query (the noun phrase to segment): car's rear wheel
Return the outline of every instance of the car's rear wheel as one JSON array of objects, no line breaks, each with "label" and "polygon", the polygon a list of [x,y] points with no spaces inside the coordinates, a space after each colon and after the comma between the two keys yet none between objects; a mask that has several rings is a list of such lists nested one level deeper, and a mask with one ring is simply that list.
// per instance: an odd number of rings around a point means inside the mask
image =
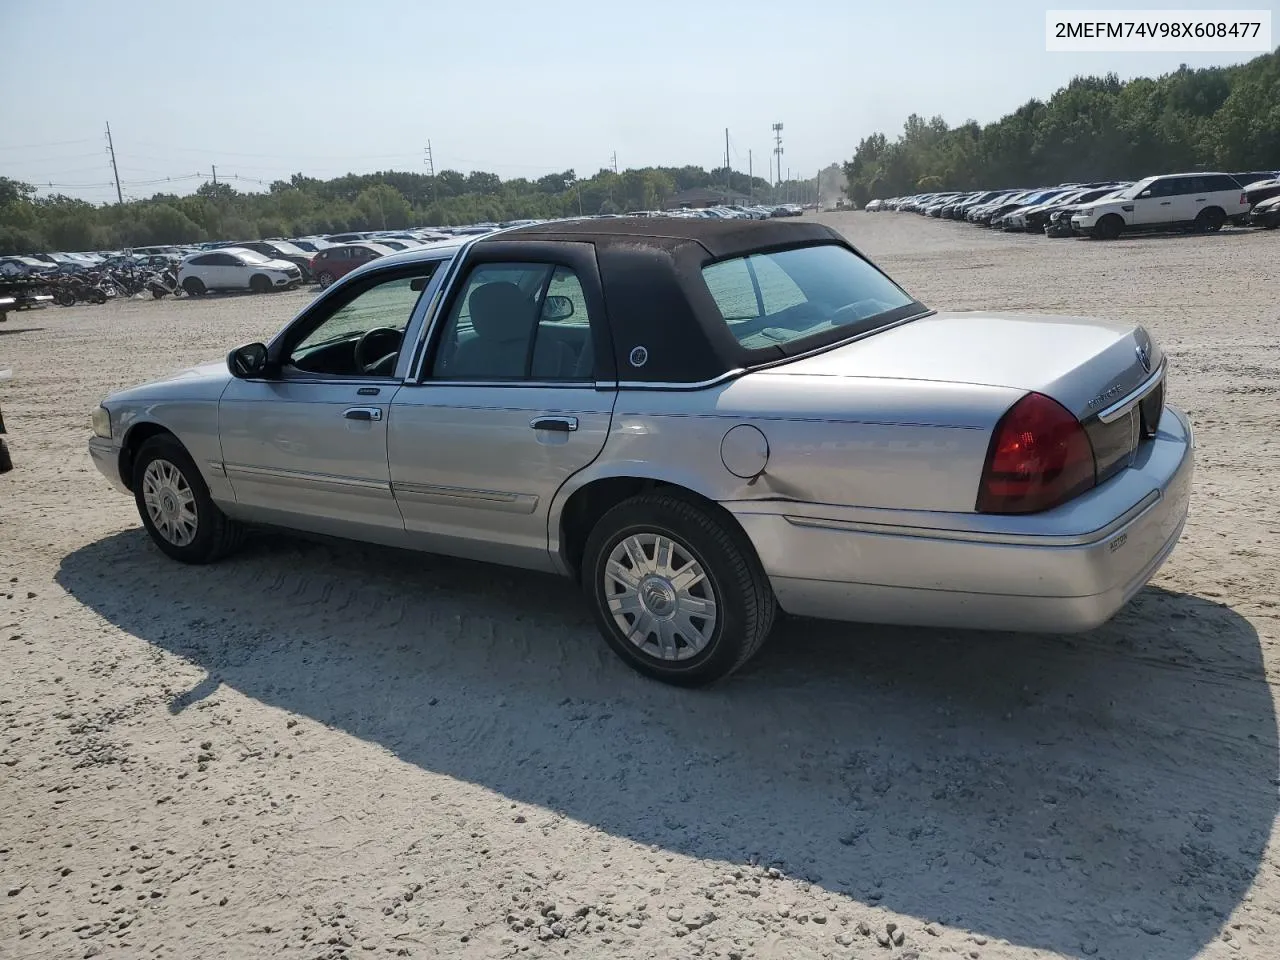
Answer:
[{"label": "car's rear wheel", "polygon": [[645,494],[630,498],[608,511],[597,523],[586,540],[582,576],[598,626],[613,650],[634,669],[656,679],[680,686],[699,686],[724,678],[739,668],[759,649],[771,629],[777,605],[768,579],[744,534],[715,512],[683,498],[662,494]]},{"label": "car's rear wheel", "polygon": [[335,278],[329,271],[323,271],[318,274],[317,279],[322,290],[328,287],[334,282]]},{"label": "car's rear wheel", "polygon": [[256,274],[250,278],[249,287],[250,291],[257,294],[267,293],[272,289],[272,285],[271,281],[267,276],[260,274]]},{"label": "car's rear wheel", "polygon": [[187,294],[191,296],[198,296],[202,295],[206,292],[206,288],[203,282],[197,277],[188,277],[183,280],[182,285]]},{"label": "car's rear wheel", "polygon": [[200,564],[212,562],[237,548],[243,540],[243,526],[229,518],[213,503],[207,487],[193,461],[179,441],[170,435],[158,435],[144,442],[134,461],[132,487],[143,524],[158,547],[171,558],[185,563]]},{"label": "car's rear wheel", "polygon": [[1100,239],[1111,240],[1118,238],[1124,229],[1124,220],[1117,214],[1108,214],[1100,219],[1095,225],[1093,229],[1094,236]]},{"label": "car's rear wheel", "polygon": [[1195,220],[1195,227],[1198,232],[1215,232],[1220,231],[1226,220],[1225,213],[1220,209],[1215,207],[1201,210]]}]

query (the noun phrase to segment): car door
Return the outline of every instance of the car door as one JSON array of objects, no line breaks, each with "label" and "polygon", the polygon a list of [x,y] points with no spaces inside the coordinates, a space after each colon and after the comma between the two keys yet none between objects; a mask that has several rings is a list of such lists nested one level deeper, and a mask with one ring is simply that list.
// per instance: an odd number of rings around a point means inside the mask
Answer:
[{"label": "car door", "polygon": [[1133,200],[1134,209],[1131,215],[1133,225],[1141,227],[1155,227],[1171,224],[1174,218],[1174,198],[1175,182],[1169,178],[1162,178],[1154,181]]},{"label": "car door", "polygon": [[[234,491],[237,511],[246,518],[324,533],[392,543],[403,542],[404,524],[391,490],[387,462],[388,408],[410,361],[400,356],[401,340],[418,310],[439,261],[428,261],[371,275],[321,298],[271,344],[268,375],[255,379],[233,379],[219,401],[219,427],[225,473]],[[371,370],[362,361],[381,361]]]},{"label": "car door", "polygon": [[1198,176],[1178,177],[1172,182],[1170,216],[1171,223],[1193,223],[1200,210],[1206,206],[1210,200],[1205,178]]},{"label": "car door", "polygon": [[583,243],[520,242],[503,244],[503,251],[485,253],[474,248],[434,322],[419,374],[392,401],[388,441],[391,481],[411,543],[431,551],[540,569],[554,569],[547,545],[550,503],[563,483],[599,455],[608,433],[616,390],[596,383],[616,379],[594,247]]}]

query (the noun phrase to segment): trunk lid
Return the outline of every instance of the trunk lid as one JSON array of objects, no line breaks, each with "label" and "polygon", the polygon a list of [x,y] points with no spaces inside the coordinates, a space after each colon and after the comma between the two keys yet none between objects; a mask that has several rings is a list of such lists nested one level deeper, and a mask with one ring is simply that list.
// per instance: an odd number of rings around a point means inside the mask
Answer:
[{"label": "trunk lid", "polygon": [[1163,354],[1141,325],[1085,318],[985,313],[939,313],[774,369],[778,372],[839,377],[865,377],[975,384],[1010,388],[1044,394],[1061,404],[1081,421],[1092,445],[1098,483],[1130,465],[1141,444],[1155,435],[1164,405],[1164,378],[1153,376],[1163,365]]},{"label": "trunk lid", "polygon": [[773,372],[823,376],[880,378],[978,384],[1040,392],[1052,397],[1084,422],[1141,386],[1162,363],[1162,353],[1143,327],[1127,323],[1075,317],[954,312],[934,314],[827,351],[773,368]]}]

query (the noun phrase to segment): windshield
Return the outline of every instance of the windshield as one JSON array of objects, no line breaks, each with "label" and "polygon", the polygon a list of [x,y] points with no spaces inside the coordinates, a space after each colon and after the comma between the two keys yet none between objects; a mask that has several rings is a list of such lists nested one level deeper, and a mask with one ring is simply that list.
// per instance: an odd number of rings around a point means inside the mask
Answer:
[{"label": "windshield", "polygon": [[1156,178],[1147,178],[1136,183],[1118,195],[1117,199],[1135,199],[1142,191],[1146,189],[1153,183]]},{"label": "windshield", "polygon": [[771,253],[755,254],[714,263],[702,268],[703,277],[730,331],[742,346],[752,350],[774,347],[837,328],[849,327],[849,335],[898,318],[885,316],[906,307],[923,307],[872,265],[843,246],[827,244]]},{"label": "windshield", "polygon": [[261,264],[269,262],[270,258],[251,250],[239,250],[236,254],[238,258],[245,262]]},{"label": "windshield", "polygon": [[274,241],[270,244],[272,248],[282,254],[290,256],[305,256],[305,252],[293,243],[284,241]]}]

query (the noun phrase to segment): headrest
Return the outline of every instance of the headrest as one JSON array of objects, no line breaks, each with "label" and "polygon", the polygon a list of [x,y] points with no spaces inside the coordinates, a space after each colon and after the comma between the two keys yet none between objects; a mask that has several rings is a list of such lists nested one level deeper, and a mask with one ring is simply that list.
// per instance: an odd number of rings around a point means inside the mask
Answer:
[{"label": "headrest", "polygon": [[491,282],[474,289],[469,296],[469,307],[472,325],[478,336],[484,340],[501,341],[522,340],[527,338],[535,321],[536,304],[511,282]]}]

